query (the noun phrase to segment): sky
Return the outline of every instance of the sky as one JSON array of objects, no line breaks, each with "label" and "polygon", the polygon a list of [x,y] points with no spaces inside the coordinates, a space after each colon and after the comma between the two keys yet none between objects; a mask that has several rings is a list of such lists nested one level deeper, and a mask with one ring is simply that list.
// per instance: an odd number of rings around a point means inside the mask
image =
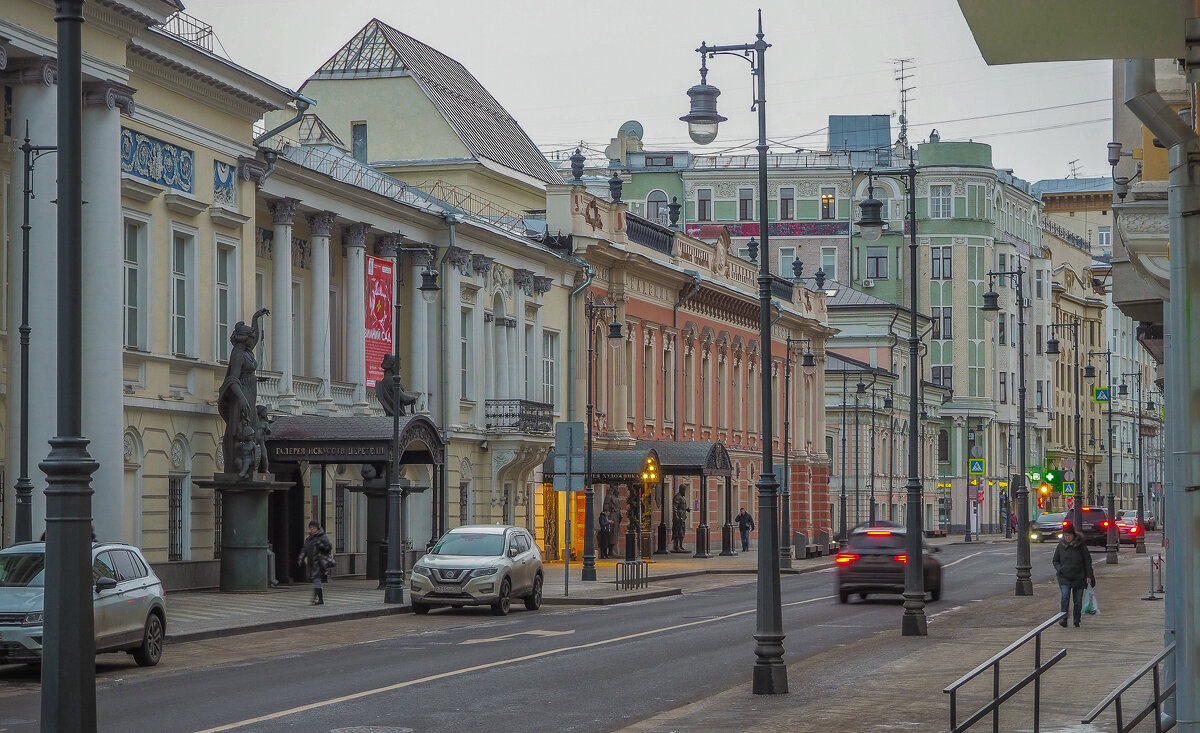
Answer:
[{"label": "sky", "polygon": [[[294,90],[374,16],[457,60],[479,79],[545,152],[567,154],[583,141],[599,155],[627,119],[642,123],[645,148],[754,154],[758,115],[751,111],[751,67],[736,57],[710,59],[708,81],[721,89],[720,112],[727,117],[715,142],[701,149],[691,143],[678,117],[687,112],[686,89],[699,82],[699,44],[741,44],[755,41],[757,5],[736,0],[659,0],[587,2],[576,0],[336,0],[184,0],[188,13],[213,26],[218,54]],[[773,152],[826,149],[829,114],[892,114],[893,139],[899,133],[900,89],[894,59],[909,59],[909,142],[923,142],[935,128],[943,140],[972,140],[993,146],[993,164],[1027,180],[1110,175],[1105,145],[1112,137],[1112,65],[1105,61],[986,66],[955,0],[856,0],[852,2],[762,0],[765,38],[771,47],[766,54],[767,135]]]}]

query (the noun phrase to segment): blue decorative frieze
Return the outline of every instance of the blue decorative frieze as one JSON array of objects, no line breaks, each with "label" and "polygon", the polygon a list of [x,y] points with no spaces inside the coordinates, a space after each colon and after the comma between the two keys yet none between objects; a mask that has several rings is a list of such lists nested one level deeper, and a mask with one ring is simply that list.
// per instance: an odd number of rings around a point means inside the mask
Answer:
[{"label": "blue decorative frieze", "polygon": [[232,211],[237,211],[238,171],[236,166],[214,159],[213,178],[213,205],[223,207]]},{"label": "blue decorative frieze", "polygon": [[[255,240],[257,257],[267,259],[272,258],[273,250],[274,230],[257,226]],[[309,269],[309,259],[310,249],[308,240],[296,237],[292,237],[292,263],[294,267],[301,269]]]},{"label": "blue decorative frieze", "polygon": [[121,163],[122,171],[154,183],[190,194],[194,193],[195,159],[194,152],[123,127],[121,131]]}]

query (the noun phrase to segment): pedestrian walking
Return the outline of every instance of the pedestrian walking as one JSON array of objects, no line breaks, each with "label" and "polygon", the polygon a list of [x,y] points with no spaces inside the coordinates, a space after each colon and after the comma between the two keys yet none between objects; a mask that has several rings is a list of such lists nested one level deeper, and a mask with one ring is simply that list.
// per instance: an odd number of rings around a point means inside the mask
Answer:
[{"label": "pedestrian walking", "polygon": [[755,529],[755,523],[752,515],[748,513],[743,506],[739,513],[735,518],[739,530],[743,552],[749,552],[749,542],[750,532]]},{"label": "pedestrian walking", "polygon": [[[1063,524],[1062,538],[1054,551],[1053,562],[1061,594],[1060,609],[1065,615],[1068,611],[1069,603],[1073,598],[1073,622],[1075,627],[1081,626],[1082,604],[1085,589],[1088,585],[1095,586],[1095,580],[1090,553],[1082,537],[1076,533],[1073,523],[1068,521]],[[1067,627],[1066,616],[1059,622],[1061,626]]]},{"label": "pedestrian walking", "polygon": [[612,524],[607,511],[601,511],[598,521],[597,545],[600,551],[600,558],[606,559],[611,557],[610,539],[612,531]]},{"label": "pedestrian walking", "polygon": [[317,520],[311,520],[308,525],[309,533],[305,540],[299,559],[300,565],[305,568],[309,579],[313,586],[312,605],[323,605],[323,581],[328,580],[328,571],[333,567],[334,562],[331,556],[332,545]]}]

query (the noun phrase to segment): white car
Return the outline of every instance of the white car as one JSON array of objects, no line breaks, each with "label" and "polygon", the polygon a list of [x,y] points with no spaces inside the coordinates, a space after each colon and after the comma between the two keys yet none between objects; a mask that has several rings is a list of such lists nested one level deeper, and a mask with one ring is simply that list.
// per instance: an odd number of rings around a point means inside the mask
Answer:
[{"label": "white car", "polygon": [[409,579],[412,611],[417,614],[425,614],[434,606],[448,606],[456,608],[469,605],[490,605],[495,615],[507,615],[512,598],[523,598],[527,610],[536,610],[541,607],[544,576],[541,553],[529,532],[521,527],[502,525],[469,525],[455,528],[444,534],[431,551],[416,561]]},{"label": "white car", "polygon": [[[1157,529],[1157,524],[1155,516],[1149,510],[1143,510],[1145,527],[1148,530],[1152,531]],[[1119,512],[1120,519],[1131,522],[1137,519],[1137,509],[1126,509]]]},{"label": "white car", "polygon": [[[92,543],[92,563],[96,653],[128,651],[140,666],[154,666],[160,662],[165,635],[166,614],[163,585],[137,548],[124,543]],[[26,542],[0,550],[0,662],[40,662],[42,652],[45,568],[45,542]]]}]

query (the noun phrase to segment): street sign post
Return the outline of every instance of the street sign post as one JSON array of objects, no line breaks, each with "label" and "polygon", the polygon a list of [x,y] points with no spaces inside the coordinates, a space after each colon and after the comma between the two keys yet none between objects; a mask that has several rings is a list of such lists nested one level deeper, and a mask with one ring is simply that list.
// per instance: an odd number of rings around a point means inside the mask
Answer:
[{"label": "street sign post", "polygon": [[[564,571],[564,596],[569,595],[569,561],[571,550],[571,529],[574,522],[572,492],[585,490],[586,466],[584,423],[580,421],[564,421],[556,424],[554,470],[553,484],[556,491],[566,492]],[[591,531],[586,526],[583,531]]]},{"label": "street sign post", "polygon": [[1093,399],[1094,403],[1106,404],[1110,402],[1110,391],[1108,387],[1093,387]]},{"label": "street sign post", "polygon": [[1076,482],[1072,481],[1063,481],[1063,493],[1065,496],[1072,497],[1076,494]]},{"label": "street sign post", "polygon": [[969,475],[977,475],[981,476],[985,474],[986,460],[985,458],[971,458],[969,461],[969,469],[968,471]]}]

